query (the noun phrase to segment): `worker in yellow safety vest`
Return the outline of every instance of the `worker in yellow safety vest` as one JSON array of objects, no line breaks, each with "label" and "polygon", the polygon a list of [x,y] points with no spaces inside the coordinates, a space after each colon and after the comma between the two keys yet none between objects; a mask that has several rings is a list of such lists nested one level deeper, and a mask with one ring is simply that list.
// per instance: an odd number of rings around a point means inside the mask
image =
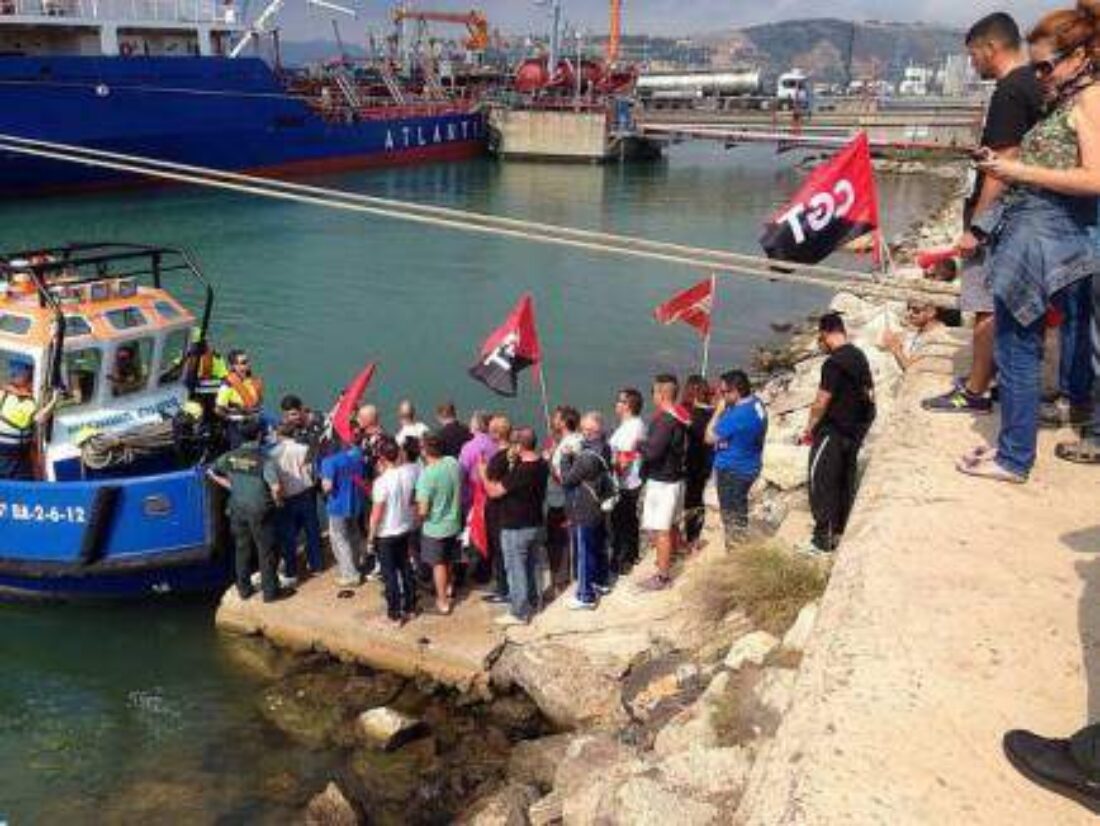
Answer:
[{"label": "worker in yellow safety vest", "polygon": [[33,457],[36,426],[47,419],[52,413],[57,401],[56,395],[40,409],[34,398],[33,389],[34,364],[30,360],[16,356],[8,364],[9,380],[0,392],[0,479],[32,480],[34,476]]},{"label": "worker in yellow safety vest", "polygon": [[261,379],[252,374],[251,362],[247,353],[241,350],[233,350],[228,355],[229,370],[222,383],[215,400],[215,413],[226,422],[226,432],[230,449],[235,449],[240,443],[240,425],[247,421],[259,421],[262,411],[264,387]]}]

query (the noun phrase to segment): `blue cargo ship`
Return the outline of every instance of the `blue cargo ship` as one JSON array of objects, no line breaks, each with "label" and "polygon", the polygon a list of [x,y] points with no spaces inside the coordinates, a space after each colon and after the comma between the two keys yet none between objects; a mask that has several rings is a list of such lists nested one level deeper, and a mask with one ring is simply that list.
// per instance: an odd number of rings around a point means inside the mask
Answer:
[{"label": "blue cargo ship", "polygon": [[[485,145],[485,122],[475,103],[417,97],[403,91],[388,64],[368,71],[340,64],[314,75],[277,71],[260,58],[244,56],[240,45],[254,32],[238,22],[235,6],[203,0],[0,0],[0,134],[73,145],[224,170],[245,171],[272,176],[467,158],[481,154]],[[0,152],[0,196],[119,183],[120,173]]]}]

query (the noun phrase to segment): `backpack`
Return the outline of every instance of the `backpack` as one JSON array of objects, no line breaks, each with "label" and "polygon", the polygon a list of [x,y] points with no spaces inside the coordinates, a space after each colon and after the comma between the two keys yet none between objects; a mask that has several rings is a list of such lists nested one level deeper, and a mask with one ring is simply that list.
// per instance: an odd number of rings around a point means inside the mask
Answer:
[{"label": "backpack", "polygon": [[612,473],[604,457],[594,451],[586,449],[581,452],[591,454],[599,461],[602,471],[595,487],[587,481],[582,483],[598,504],[604,513],[610,513],[617,507],[620,497],[620,484],[616,474]]}]

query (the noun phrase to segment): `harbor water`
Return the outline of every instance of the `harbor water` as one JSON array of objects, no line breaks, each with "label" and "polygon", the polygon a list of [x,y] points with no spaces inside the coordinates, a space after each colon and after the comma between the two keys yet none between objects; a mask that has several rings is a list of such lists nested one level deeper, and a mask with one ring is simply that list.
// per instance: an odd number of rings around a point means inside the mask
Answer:
[{"label": "harbor water", "polygon": [[[504,408],[520,420],[540,422],[540,404],[529,375],[522,380],[519,399],[504,404],[466,376],[480,343],[525,291],[534,295],[550,402],[608,409],[618,386],[644,386],[656,371],[697,371],[702,342],[688,329],[658,327],[652,308],[674,292],[710,274],[684,268],[480,236],[242,195],[186,188],[158,188],[99,195],[25,201],[0,205],[0,246],[8,250],[80,241],[131,241],[179,246],[193,252],[217,290],[214,339],[222,347],[245,347],[268,384],[269,402],[292,390],[316,406],[328,408],[340,386],[368,359],[380,364],[370,396],[380,404],[387,424],[399,398],[414,399],[427,421],[436,403],[452,398],[464,412],[476,407]],[[0,651],[8,675],[0,683],[0,823],[156,820],[158,811],[184,812],[194,822],[239,822],[263,817],[289,819],[303,793],[321,790],[333,770],[332,755],[275,731],[260,708],[266,678],[214,631],[211,602],[143,606],[0,606]],[[707,247],[756,253],[761,224],[794,190],[799,180],[792,157],[757,147],[728,152],[708,145],[677,148],[666,161],[652,165],[597,167],[500,164],[488,160],[341,175],[311,182],[377,195]],[[819,289],[733,278],[720,278],[711,359],[715,369],[747,364],[753,348],[778,338],[771,324],[797,322],[823,306],[828,295]],[[888,236],[898,235],[944,196],[942,184],[923,176],[883,178],[879,184]]]}]

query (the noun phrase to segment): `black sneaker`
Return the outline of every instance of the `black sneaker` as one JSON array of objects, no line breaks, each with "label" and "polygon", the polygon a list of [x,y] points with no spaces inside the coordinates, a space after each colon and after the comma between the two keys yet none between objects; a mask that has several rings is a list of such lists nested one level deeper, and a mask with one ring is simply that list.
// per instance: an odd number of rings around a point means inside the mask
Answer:
[{"label": "black sneaker", "polygon": [[923,400],[921,404],[923,409],[933,412],[956,413],[967,413],[979,415],[988,415],[992,413],[993,402],[990,397],[976,395],[970,392],[964,387],[954,387],[949,393]]},{"label": "black sneaker", "polygon": [[1100,813],[1100,782],[1090,778],[1072,756],[1069,740],[1044,738],[1024,730],[1013,730],[1003,737],[1003,749],[1010,763],[1028,779],[1047,789],[1077,802],[1094,812]]}]

